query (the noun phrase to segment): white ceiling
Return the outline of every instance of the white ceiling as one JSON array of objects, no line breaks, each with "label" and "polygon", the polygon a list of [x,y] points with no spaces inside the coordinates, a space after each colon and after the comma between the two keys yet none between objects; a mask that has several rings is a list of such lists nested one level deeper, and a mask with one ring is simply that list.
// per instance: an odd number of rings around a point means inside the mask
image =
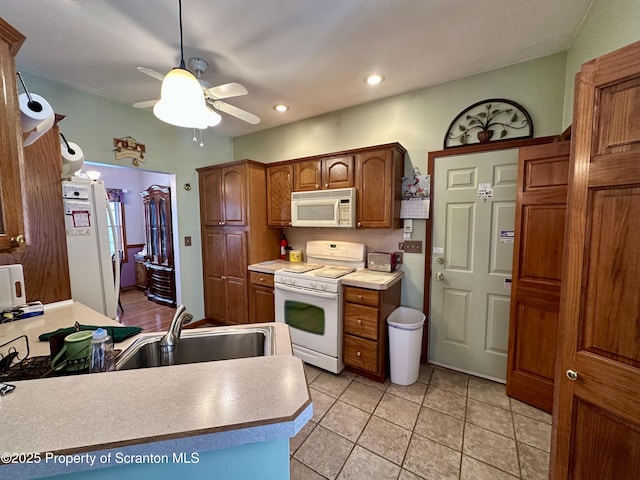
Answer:
[{"label": "white ceiling", "polygon": [[[183,0],[184,58],[200,57],[210,63],[203,79],[214,85],[235,81],[246,86],[250,94],[227,101],[260,116],[263,121],[254,127],[225,114],[217,130],[229,136],[237,136],[528,60],[567,49],[589,8],[591,0]],[[0,0],[0,15],[28,38],[17,56],[18,69],[60,81],[126,104],[159,97],[160,82],[136,71],[136,66],[144,66],[165,73],[179,63],[178,0]],[[374,88],[366,85],[362,79],[373,70],[383,73],[387,80]],[[280,101],[291,106],[289,113],[277,114],[271,107]]]}]

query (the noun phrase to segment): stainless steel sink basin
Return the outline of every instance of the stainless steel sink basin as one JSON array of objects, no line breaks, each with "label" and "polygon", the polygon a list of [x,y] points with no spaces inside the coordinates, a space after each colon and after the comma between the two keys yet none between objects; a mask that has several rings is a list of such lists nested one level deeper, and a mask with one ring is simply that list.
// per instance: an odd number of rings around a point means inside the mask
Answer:
[{"label": "stainless steel sink basin", "polygon": [[167,353],[160,348],[160,343],[164,333],[146,335],[140,338],[120,354],[116,360],[116,370],[124,370],[214,361],[272,355],[275,348],[274,344],[275,340],[274,328],[268,327],[236,328],[223,327],[188,330],[183,331],[175,351]]}]

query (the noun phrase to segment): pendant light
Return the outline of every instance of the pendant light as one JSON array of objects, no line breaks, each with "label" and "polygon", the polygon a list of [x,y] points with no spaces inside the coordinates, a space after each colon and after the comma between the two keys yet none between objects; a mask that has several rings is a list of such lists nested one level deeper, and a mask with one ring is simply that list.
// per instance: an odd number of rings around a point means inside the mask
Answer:
[{"label": "pendant light", "polygon": [[161,98],[155,105],[153,109],[154,115],[163,122],[180,127],[204,129],[220,124],[221,116],[207,106],[201,85],[192,73],[188,71],[185,66],[183,47],[182,15],[181,0],[178,0],[179,8],[180,36],[180,65],[169,72],[162,81]]}]

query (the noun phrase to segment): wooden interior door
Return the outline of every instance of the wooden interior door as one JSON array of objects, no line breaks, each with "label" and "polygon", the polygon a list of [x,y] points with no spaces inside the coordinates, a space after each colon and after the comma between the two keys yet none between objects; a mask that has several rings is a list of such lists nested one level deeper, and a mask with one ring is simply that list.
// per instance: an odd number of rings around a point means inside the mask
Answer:
[{"label": "wooden interior door", "polygon": [[640,41],[585,64],[576,79],[576,85],[566,238],[559,330],[559,345],[554,402],[552,450],[550,471],[552,479],[638,479],[640,468],[640,243]]},{"label": "wooden interior door", "polygon": [[570,141],[521,148],[519,158],[514,249],[506,391],[508,395],[551,413],[552,409],[558,321],[564,239],[570,146]]}]

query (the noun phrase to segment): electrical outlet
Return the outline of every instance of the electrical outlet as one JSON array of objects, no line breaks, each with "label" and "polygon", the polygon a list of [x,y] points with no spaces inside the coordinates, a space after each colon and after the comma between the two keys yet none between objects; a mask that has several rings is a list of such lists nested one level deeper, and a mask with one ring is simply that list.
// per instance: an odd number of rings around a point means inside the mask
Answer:
[{"label": "electrical outlet", "polygon": [[394,254],[396,258],[396,263],[398,264],[402,264],[403,262],[403,252],[401,251],[395,251]]},{"label": "electrical outlet", "polygon": [[184,242],[185,246],[191,246],[192,244],[192,240],[191,236],[185,236],[184,238]]},{"label": "electrical outlet", "polygon": [[422,241],[406,240],[404,242],[400,243],[400,249],[404,251],[406,253],[422,253]]}]

